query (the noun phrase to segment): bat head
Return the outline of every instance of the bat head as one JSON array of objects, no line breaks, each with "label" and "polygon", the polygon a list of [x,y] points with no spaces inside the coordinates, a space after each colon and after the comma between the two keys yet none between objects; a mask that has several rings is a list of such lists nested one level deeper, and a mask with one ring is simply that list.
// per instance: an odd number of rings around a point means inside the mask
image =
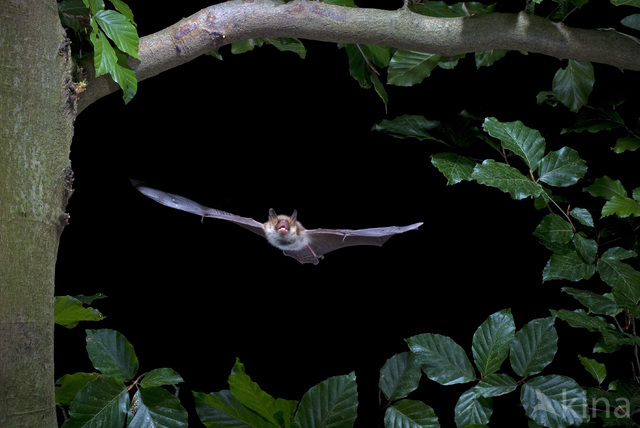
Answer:
[{"label": "bat head", "polygon": [[302,226],[297,222],[297,210],[294,210],[291,216],[281,215],[277,214],[274,209],[269,209],[269,219],[268,224],[278,233],[282,235],[293,234],[298,234],[298,228]]},{"label": "bat head", "polygon": [[295,209],[291,216],[281,215],[276,214],[275,210],[269,209],[269,219],[265,224],[264,230],[268,241],[275,247],[285,250],[294,250],[304,248],[307,244],[307,240],[303,233],[304,229],[301,224],[297,221],[297,212]]}]

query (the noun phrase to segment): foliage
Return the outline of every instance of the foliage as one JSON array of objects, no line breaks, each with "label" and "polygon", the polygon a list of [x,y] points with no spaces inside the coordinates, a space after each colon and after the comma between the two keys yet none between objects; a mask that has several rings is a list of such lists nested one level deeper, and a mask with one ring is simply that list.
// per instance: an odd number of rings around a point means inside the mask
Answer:
[{"label": "foliage", "polygon": [[187,412],[180,403],[178,398],[163,387],[168,386],[175,387],[184,380],[173,369],[161,368],[136,376],[138,371],[138,361],[133,347],[122,334],[109,329],[86,330],[86,348],[93,366],[99,372],[66,374],[56,381],[56,403],[63,409],[68,408],[70,417],[63,423],[63,428],[80,427],[187,427]]},{"label": "foliage", "polygon": [[128,56],[139,59],[138,54],[139,38],[131,9],[121,0],[109,0],[115,10],[107,9],[103,0],[64,0],[58,3],[58,9],[62,24],[74,33],[79,49],[76,53],[80,55],[88,35],[91,46],[95,71],[97,77],[108,73],[121,88],[123,92],[123,98],[126,104],[134,97],[137,91],[137,80],[134,72],[128,64]]},{"label": "foliage", "polygon": [[208,394],[194,392],[197,414],[206,427],[236,426],[259,427],[351,427],[357,416],[358,398],[355,373],[332,377],[311,388],[305,393],[300,402],[274,398],[259,387],[245,372],[243,364],[237,359],[228,381],[230,389]]},{"label": "foliage", "polygon": [[105,318],[97,309],[83,306],[91,304],[95,300],[106,298],[101,292],[92,296],[79,295],[74,297],[70,296],[56,296],[54,300],[54,309],[55,323],[69,328],[73,328],[81,321],[99,321]]},{"label": "foliage", "polygon": [[[560,319],[570,326],[596,333],[599,338],[593,349],[593,353],[614,353],[630,347],[637,356],[640,340],[635,330],[635,320],[640,314],[640,278],[637,249],[640,245],[640,187],[628,192],[621,181],[604,176],[588,179],[586,163],[574,149],[566,147],[553,151],[546,150],[546,142],[539,132],[519,122],[501,122],[492,116],[480,121],[465,113],[457,120],[468,127],[467,138],[460,140],[458,135],[447,136],[447,126],[414,114],[383,121],[373,129],[401,138],[417,138],[443,142],[452,150],[432,155],[432,163],[446,178],[449,186],[465,181],[478,183],[503,191],[516,200],[531,200],[534,208],[548,210],[532,234],[552,253],[542,273],[542,280],[591,281],[578,288],[564,286],[563,291],[574,297],[585,309],[552,309],[552,317],[526,326],[516,334],[508,349],[512,370],[523,379],[539,373],[549,362],[557,348],[550,329],[554,319]],[[610,379],[608,385],[604,384],[607,374],[607,367],[593,358],[578,355],[577,358],[596,381],[598,387],[580,386],[575,380],[559,375],[540,376],[519,382],[503,375],[496,379],[495,369],[505,358],[495,358],[498,364],[489,364],[482,348],[472,347],[475,365],[482,375],[478,384],[460,396],[456,416],[458,426],[488,423],[492,410],[489,399],[494,395],[478,393],[485,385],[509,392],[521,384],[521,404],[527,416],[541,426],[561,426],[578,425],[594,415],[591,425],[599,421],[606,426],[637,426],[633,416],[640,410],[638,378]],[[425,356],[419,361],[428,377],[444,385],[471,382],[475,375],[471,364],[460,347],[447,338],[435,335],[423,335],[408,340],[411,351]],[[638,130],[613,109],[594,108],[578,113],[575,124],[563,133],[618,131],[617,143],[611,148],[617,153],[625,153],[620,140],[637,139]],[[463,154],[476,142],[489,148],[497,157],[476,161]],[[576,73],[567,87],[580,88],[591,87],[591,73]],[[573,112],[578,104],[586,104],[587,99],[576,97],[570,103],[565,96],[557,98]],[[640,361],[636,357],[631,361],[635,373],[640,373]],[[604,288],[593,282],[597,274]],[[570,397],[568,406],[558,397]],[[579,183],[585,183],[579,191],[572,190]],[[494,348],[496,352],[507,349],[503,346]],[[495,140],[487,140],[483,132]],[[546,344],[539,351],[534,348]]]},{"label": "foliage", "polygon": [[[640,314],[640,272],[638,268],[640,245],[640,191],[602,174],[593,177],[579,151],[568,146],[549,151],[544,134],[520,121],[505,122],[495,117],[478,118],[464,111],[457,117],[439,122],[414,113],[383,120],[372,128],[397,138],[410,138],[446,145],[446,151],[431,155],[431,164],[446,177],[447,184],[476,183],[502,191],[515,200],[529,202],[541,215],[533,234],[550,254],[540,280],[580,282],[580,287],[562,287],[582,309],[551,308],[550,316],[530,321],[517,330],[509,308],[489,315],[472,336],[470,354],[450,337],[426,332],[406,339],[408,350],[390,357],[381,369],[378,386],[385,399],[384,427],[439,427],[436,410],[413,396],[424,376],[441,386],[468,385],[455,404],[455,421],[458,426],[486,426],[492,418],[494,400],[515,393],[531,426],[564,427],[572,425],[637,426],[635,415],[640,411],[639,354],[640,338],[635,331],[635,320]],[[56,398],[60,406],[69,409],[70,417],[64,426],[186,426],[186,413],[178,399],[163,388],[183,381],[172,369],[158,369],[137,377],[138,362],[131,344],[120,334],[111,330],[87,330],[87,350],[97,373],[76,373],[59,378]],[[272,397],[248,376],[241,362],[237,360],[228,379],[229,389],[211,393],[193,392],[198,416],[207,427],[230,426],[271,427],[350,427],[356,418],[358,402],[355,373],[332,377],[309,389],[299,402]],[[622,104],[588,105],[597,75],[591,63],[568,60],[550,79],[550,90],[538,93],[537,103],[567,109],[576,119],[558,138],[580,132],[601,133],[612,139],[611,149],[622,156],[640,148],[637,117],[625,117],[618,107]],[[110,1],[116,10],[107,10],[100,0],[63,0],[59,6],[63,23],[81,36],[89,30],[97,74],[109,73],[122,86],[127,102],[136,93],[135,77],[126,64],[125,54],[136,57],[138,40],[132,15],[122,1]],[[413,86],[428,78],[436,68],[454,69],[464,56],[448,58],[433,54],[369,45],[343,44],[351,76],[364,88],[372,88],[387,105],[386,85]],[[545,372],[558,352],[557,320],[597,336],[592,352],[600,357],[574,355],[596,385],[582,385],[569,376]],[[84,320],[99,320],[104,316],[87,305],[100,296],[86,298],[65,296],[56,299],[56,322],[69,328]],[[429,16],[453,17],[491,13],[495,7],[473,2],[450,4],[433,0],[406,4],[414,12]],[[232,44],[232,54],[244,53],[266,44],[305,57],[306,49],[299,39],[254,39]],[[632,349],[635,377],[612,379],[601,356]],[[559,0],[549,17],[560,21],[589,0]],[[472,54],[476,68],[491,66],[508,52],[496,50]],[[630,14],[621,23],[632,29],[640,29],[638,14]],[[355,7],[351,0],[324,0],[329,3]],[[610,1],[615,5],[640,6],[637,1]],[[528,10],[534,13],[543,0],[528,2]],[[221,58],[220,52],[211,52],[212,57]]]}]

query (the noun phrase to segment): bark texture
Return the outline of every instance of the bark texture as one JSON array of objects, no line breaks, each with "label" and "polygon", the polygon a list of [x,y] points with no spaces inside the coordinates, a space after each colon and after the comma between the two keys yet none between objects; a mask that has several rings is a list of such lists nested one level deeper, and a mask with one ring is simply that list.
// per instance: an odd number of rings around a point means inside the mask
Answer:
[{"label": "bark texture", "polygon": [[53,345],[54,318],[53,314],[54,274],[59,238],[64,222],[64,209],[68,195],[65,189],[65,170],[69,165],[69,151],[73,129],[74,107],[68,96],[73,93],[70,61],[64,32],[60,25],[55,0],[3,1],[0,10],[0,399],[0,426],[4,428],[23,427],[57,427],[54,396]]},{"label": "bark texture", "polygon": [[[161,31],[141,38],[140,43],[140,61],[130,61],[140,81],[187,62],[207,52],[233,42],[253,38],[292,37],[338,43],[370,44],[438,54],[450,57],[460,54],[497,49],[517,50],[543,54],[559,58],[608,64],[621,69],[640,70],[640,42],[635,38],[610,30],[577,29],[523,12],[519,14],[492,14],[455,18],[436,18],[424,16],[405,9],[392,11],[334,6],[315,1],[297,0],[287,3],[275,0],[234,0],[206,8]],[[80,110],[108,93],[120,90],[109,78],[105,76],[91,81],[80,101]]]}]

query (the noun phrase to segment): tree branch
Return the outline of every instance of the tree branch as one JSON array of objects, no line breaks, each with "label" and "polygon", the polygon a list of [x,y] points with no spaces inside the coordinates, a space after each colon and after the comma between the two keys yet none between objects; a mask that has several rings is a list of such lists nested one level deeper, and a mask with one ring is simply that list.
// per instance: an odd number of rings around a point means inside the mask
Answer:
[{"label": "tree branch", "polygon": [[[161,31],[141,38],[139,51],[140,61],[129,60],[140,81],[187,62],[207,52],[236,41],[254,38],[281,37],[292,37],[337,43],[370,44],[438,54],[449,57],[461,54],[497,49],[517,50],[563,58],[607,64],[621,69],[640,70],[640,41],[630,36],[611,30],[598,30],[571,28],[525,12],[518,14],[492,14],[455,18],[434,18],[421,15],[404,8],[395,11],[335,6],[308,0],[297,0],[287,3],[280,0],[234,0],[206,8]],[[108,77],[89,79],[87,90],[80,97],[79,111],[98,99],[120,88]],[[87,65],[89,75],[94,75],[92,67]]]}]

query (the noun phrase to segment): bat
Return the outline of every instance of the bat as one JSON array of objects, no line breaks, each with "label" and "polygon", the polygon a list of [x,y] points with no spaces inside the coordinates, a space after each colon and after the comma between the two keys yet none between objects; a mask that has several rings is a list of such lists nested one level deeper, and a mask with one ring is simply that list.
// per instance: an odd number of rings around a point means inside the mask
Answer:
[{"label": "bat", "polygon": [[184,197],[151,188],[136,180],[131,180],[134,187],[144,195],[161,204],[172,208],[195,214],[203,218],[208,217],[229,221],[249,230],[265,238],[273,246],[283,251],[286,256],[290,256],[302,263],[318,264],[325,254],[344,247],[362,245],[370,245],[381,246],[394,235],[417,229],[423,222],[400,227],[394,226],[354,230],[344,229],[305,229],[297,219],[297,213],[295,209],[291,216],[279,215],[272,209],[269,210],[269,217],[265,223],[261,223],[251,218],[240,216],[205,206]]}]

